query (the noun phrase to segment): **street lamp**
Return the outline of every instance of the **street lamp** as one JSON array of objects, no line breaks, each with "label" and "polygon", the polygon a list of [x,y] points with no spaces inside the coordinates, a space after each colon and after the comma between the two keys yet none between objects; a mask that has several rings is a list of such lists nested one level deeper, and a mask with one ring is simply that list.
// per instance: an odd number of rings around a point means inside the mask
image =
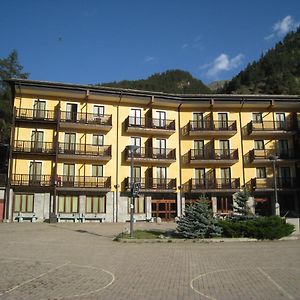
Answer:
[{"label": "street lamp", "polygon": [[279,157],[275,155],[271,155],[270,154],[269,159],[272,163],[273,169],[273,175],[274,185],[275,203],[275,215],[280,216],[280,208],[278,200],[277,180],[276,171],[276,162],[278,158]]},{"label": "street lamp", "polygon": [[129,150],[130,154],[131,171],[130,182],[131,197],[130,206],[130,237],[133,238],[133,231],[134,213],[134,198],[136,191],[135,191],[134,172],[134,162],[133,160],[135,151],[140,147],[135,145],[130,145],[126,147]]}]

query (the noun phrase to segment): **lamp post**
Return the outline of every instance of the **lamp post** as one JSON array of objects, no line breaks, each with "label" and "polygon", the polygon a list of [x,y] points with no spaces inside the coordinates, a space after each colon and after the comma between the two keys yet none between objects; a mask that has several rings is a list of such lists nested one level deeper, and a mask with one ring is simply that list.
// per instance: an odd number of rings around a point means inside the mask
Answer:
[{"label": "lamp post", "polygon": [[278,158],[279,157],[275,155],[271,155],[270,154],[269,159],[272,163],[273,171],[274,189],[275,199],[275,215],[280,216],[280,208],[278,200],[277,180],[276,171],[276,162]]},{"label": "lamp post", "polygon": [[134,198],[135,194],[134,187],[135,184],[134,179],[134,162],[133,160],[135,151],[140,147],[135,145],[134,145],[131,145],[127,146],[127,148],[130,152],[130,165],[131,169],[130,184],[131,195],[130,208],[130,237],[133,238],[133,231],[134,213]]}]

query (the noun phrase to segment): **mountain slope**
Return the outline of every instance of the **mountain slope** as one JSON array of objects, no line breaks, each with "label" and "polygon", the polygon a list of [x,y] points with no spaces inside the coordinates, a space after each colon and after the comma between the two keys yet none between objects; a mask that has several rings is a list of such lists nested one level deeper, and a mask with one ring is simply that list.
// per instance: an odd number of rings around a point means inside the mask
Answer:
[{"label": "mountain slope", "polygon": [[222,93],[232,93],[275,94],[300,94],[300,26],[297,31],[287,34],[283,41],[278,43],[257,61],[255,61],[249,65],[229,82],[225,84],[224,88],[219,91]]},{"label": "mountain slope", "polygon": [[144,90],[161,92],[179,94],[197,94],[201,93],[204,94],[211,93],[211,91],[202,81],[195,78],[189,73],[181,70],[169,70],[162,73],[157,73],[150,76],[146,79],[136,80],[130,81],[126,80],[118,82],[114,82],[97,84],[98,85],[110,87],[116,87],[132,89]]}]

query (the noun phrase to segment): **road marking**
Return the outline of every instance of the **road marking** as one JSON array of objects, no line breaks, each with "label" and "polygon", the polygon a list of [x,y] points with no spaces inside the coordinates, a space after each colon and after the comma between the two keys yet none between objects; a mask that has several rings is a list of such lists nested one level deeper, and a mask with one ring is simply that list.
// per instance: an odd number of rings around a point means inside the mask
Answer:
[{"label": "road marking", "polygon": [[65,263],[48,271],[39,275],[40,276],[35,277],[21,283],[20,284],[13,287],[8,290],[7,290],[2,293],[0,293],[0,297],[1,296],[5,294],[9,293],[17,289],[26,284],[31,282],[44,276],[48,274],[65,266],[69,264],[71,262],[67,262]]},{"label": "road marking", "polygon": [[292,296],[284,289],[274,280],[264,271],[260,268],[256,268],[272,283],[283,293],[290,299],[296,299]]}]

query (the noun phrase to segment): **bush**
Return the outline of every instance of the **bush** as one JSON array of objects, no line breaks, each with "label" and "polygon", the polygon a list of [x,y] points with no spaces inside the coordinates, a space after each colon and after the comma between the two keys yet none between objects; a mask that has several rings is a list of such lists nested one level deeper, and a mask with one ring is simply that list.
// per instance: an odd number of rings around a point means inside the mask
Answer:
[{"label": "bush", "polygon": [[212,210],[209,207],[207,201],[199,201],[194,204],[189,206],[185,208],[185,213],[177,222],[177,230],[180,236],[190,239],[210,237],[219,236],[221,235],[221,229],[218,225],[217,220],[213,216]]},{"label": "bush", "polygon": [[272,240],[277,239],[290,235],[294,230],[294,225],[288,224],[282,219],[278,216],[272,216],[268,217],[259,217],[251,219],[245,220],[234,220],[236,219],[228,220],[219,220],[218,224],[222,228],[223,232],[223,236],[228,237],[246,237],[260,239],[268,239]]}]

